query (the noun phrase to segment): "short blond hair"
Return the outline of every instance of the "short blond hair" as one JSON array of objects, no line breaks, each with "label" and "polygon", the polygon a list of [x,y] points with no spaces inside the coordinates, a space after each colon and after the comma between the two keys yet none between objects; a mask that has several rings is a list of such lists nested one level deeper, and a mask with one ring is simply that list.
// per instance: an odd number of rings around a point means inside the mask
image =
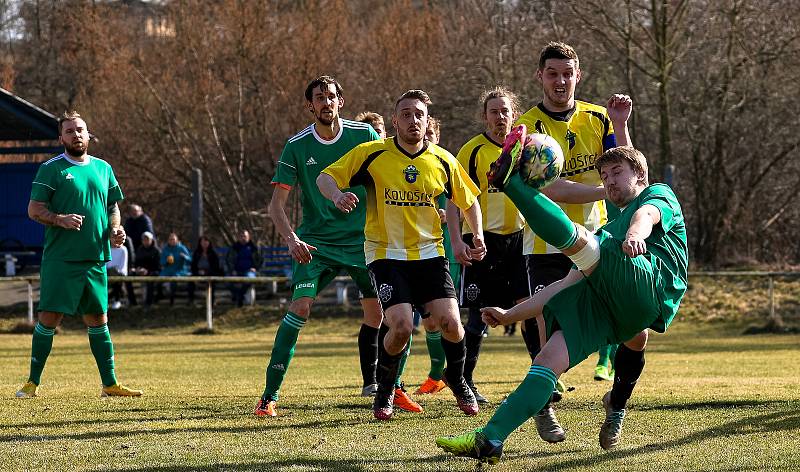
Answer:
[{"label": "short blond hair", "polygon": [[61,114],[58,119],[58,131],[60,136],[62,130],[62,124],[67,121],[72,121],[78,119],[82,119],[81,115],[76,111],[72,110],[70,111],[66,111]]},{"label": "short blond hair", "polygon": [[596,160],[596,170],[600,173],[602,168],[609,165],[617,163],[627,162],[634,171],[638,174],[643,174],[646,183],[648,183],[648,165],[645,156],[638,150],[630,146],[619,146],[606,151]]}]

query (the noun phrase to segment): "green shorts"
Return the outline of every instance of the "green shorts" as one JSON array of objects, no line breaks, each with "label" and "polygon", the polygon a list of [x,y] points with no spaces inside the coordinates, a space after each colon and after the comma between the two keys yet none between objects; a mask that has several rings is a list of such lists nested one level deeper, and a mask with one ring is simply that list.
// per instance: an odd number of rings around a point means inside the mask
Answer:
[{"label": "green shorts", "polygon": [[60,313],[71,316],[90,315],[98,315],[107,313],[108,295],[106,266],[104,262],[83,262],[43,261],[41,266],[40,287],[40,299],[37,310]]},{"label": "green shorts", "polygon": [[551,298],[543,309],[548,336],[558,329],[562,330],[568,350],[570,368],[575,366],[607,344],[619,344],[632,339],[635,335],[654,324],[660,317],[660,275],[654,270],[649,254],[631,258],[622,251],[620,242],[611,238],[605,231],[600,234],[600,264],[589,277],[563,290]]},{"label": "green shorts", "polygon": [[304,297],[316,298],[317,294],[327,286],[342,270],[346,271],[361,292],[363,298],[377,298],[366,266],[363,245],[341,246],[327,245],[309,242],[318,248],[312,252],[312,259],[309,263],[301,264],[294,260],[292,265],[293,269],[292,286],[293,293],[292,300]]}]

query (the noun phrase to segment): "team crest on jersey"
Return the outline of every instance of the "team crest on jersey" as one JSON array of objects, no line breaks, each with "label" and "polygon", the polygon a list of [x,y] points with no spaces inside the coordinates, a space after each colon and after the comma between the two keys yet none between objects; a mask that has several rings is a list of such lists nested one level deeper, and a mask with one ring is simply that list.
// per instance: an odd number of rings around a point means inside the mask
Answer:
[{"label": "team crest on jersey", "polygon": [[413,165],[408,165],[403,172],[405,176],[406,181],[410,183],[415,183],[419,174],[419,172],[415,166]]},{"label": "team crest on jersey", "polygon": [[468,301],[472,302],[476,301],[480,293],[480,288],[475,284],[473,283],[468,285],[465,291],[466,297]]},{"label": "team crest on jersey", "polygon": [[576,137],[577,135],[570,130],[568,128],[565,138],[568,143],[569,149],[573,149],[576,143]]},{"label": "team crest on jersey", "polygon": [[393,288],[391,285],[385,284],[381,284],[378,291],[378,295],[381,301],[385,303],[391,299]]}]

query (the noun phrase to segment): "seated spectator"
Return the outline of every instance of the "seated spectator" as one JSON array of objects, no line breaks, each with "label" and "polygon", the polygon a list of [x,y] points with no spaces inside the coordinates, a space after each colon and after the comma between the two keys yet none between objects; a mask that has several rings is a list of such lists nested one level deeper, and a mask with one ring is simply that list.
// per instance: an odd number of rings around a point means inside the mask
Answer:
[{"label": "seated spectator", "polygon": [[[262,257],[257,246],[251,240],[249,231],[243,230],[239,235],[238,241],[232,245],[226,256],[227,266],[232,276],[256,277],[259,269],[262,263]],[[234,300],[239,308],[243,305],[246,292],[252,288],[252,284],[233,284],[231,289]],[[250,302],[254,301],[252,296]]]},{"label": "seated spectator", "polygon": [[[111,251],[111,260],[106,263],[107,274],[110,276],[128,276],[128,248],[124,245],[116,248],[112,246]],[[113,311],[122,307],[122,282],[114,282],[110,284],[111,293],[110,298],[110,307]]]},{"label": "seated spectator", "polygon": [[[170,233],[168,238],[167,245],[162,249],[161,256],[161,270],[160,275],[173,277],[178,276],[188,276],[191,260],[191,255],[189,251],[180,241],[176,233]],[[177,282],[169,282],[168,286],[170,301],[170,305],[173,305],[177,286]]]},{"label": "seated spectator", "polygon": [[[161,252],[155,242],[154,236],[151,232],[147,231],[141,235],[141,244],[136,251],[134,266],[131,272],[135,275],[142,275],[157,276],[160,272],[161,266],[160,262]],[[152,282],[145,282],[145,306],[149,307],[154,301],[154,289],[157,288],[156,298],[160,298],[161,291],[159,286]],[[129,300],[133,291],[129,291]],[[135,305],[135,295],[133,295],[134,300]]]},{"label": "seated spectator", "polygon": [[[224,275],[223,271],[221,267],[219,257],[215,250],[212,242],[205,236],[201,236],[192,256],[191,267],[191,274],[194,276],[219,276]],[[191,304],[194,300],[195,283],[189,283],[189,300]],[[212,295],[212,303],[215,295],[214,293],[215,285],[212,281],[211,285]]]}]

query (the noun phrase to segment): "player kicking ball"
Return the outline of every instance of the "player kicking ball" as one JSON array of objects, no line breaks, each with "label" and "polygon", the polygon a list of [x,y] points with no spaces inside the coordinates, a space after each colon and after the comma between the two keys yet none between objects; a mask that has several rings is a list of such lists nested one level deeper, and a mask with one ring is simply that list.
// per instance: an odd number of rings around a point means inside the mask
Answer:
[{"label": "player kicking ball", "polygon": [[[575,266],[565,278],[548,286],[529,299],[508,310],[491,307],[482,309],[484,320],[491,325],[504,325],[534,317],[546,326],[548,341],[536,357],[525,379],[498,409],[485,426],[459,436],[436,438],[436,444],[447,452],[491,463],[499,462],[505,438],[539,411],[548,400],[559,376],[591,355],[607,343],[621,343],[633,352],[642,353],[647,342],[648,328],[663,333],[674,318],[686,289],[688,262],[686,231],[681,207],[671,189],[663,184],[649,184],[646,160],[640,152],[630,147],[619,147],[604,152],[595,162],[609,200],[622,211],[618,217],[593,234],[569,219],[559,207],[535,188],[537,176],[526,172],[530,165],[522,156],[525,128],[520,126],[509,135],[502,154],[490,171],[489,180],[516,204],[535,233],[569,257]],[[600,430],[600,445],[607,450],[620,442],[626,403],[644,365],[643,356],[628,360],[639,368],[625,368],[628,378],[617,378],[613,389],[603,397],[606,419]]]}]

